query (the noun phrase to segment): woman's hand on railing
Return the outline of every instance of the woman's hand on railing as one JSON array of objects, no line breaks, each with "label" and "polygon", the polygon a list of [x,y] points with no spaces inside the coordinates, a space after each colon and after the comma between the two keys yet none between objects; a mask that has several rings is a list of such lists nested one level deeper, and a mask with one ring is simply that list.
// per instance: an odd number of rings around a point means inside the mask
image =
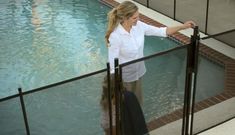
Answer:
[{"label": "woman's hand on railing", "polygon": [[192,21],[186,21],[183,25],[183,29],[192,28],[194,28],[196,25],[196,23]]}]

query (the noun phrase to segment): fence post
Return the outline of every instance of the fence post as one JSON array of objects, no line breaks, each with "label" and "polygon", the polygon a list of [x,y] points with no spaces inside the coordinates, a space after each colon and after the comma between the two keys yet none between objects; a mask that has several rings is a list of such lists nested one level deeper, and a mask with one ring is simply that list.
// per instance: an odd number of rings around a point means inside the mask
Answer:
[{"label": "fence post", "polygon": [[173,15],[173,19],[176,20],[176,0],[174,0],[174,8]]},{"label": "fence post", "polygon": [[190,128],[190,135],[193,135],[193,128],[194,112],[195,101],[196,89],[197,75],[198,67],[198,63],[199,47],[199,42],[200,38],[198,26],[197,25],[194,29],[194,33],[192,41],[193,45],[192,48],[193,46],[193,77],[192,75],[193,79],[193,86],[191,92],[192,90],[192,101],[191,114],[190,123],[191,121]]},{"label": "fence post", "polygon": [[120,93],[119,80],[119,63],[118,58],[115,58],[114,62],[115,72],[115,78],[114,76],[115,82],[115,104],[116,120],[116,135],[121,135],[120,128],[121,128],[120,123],[120,95],[119,91]]},{"label": "fence post", "polygon": [[209,7],[209,0],[207,0],[206,11],[206,16],[205,29],[205,34],[209,34],[207,32],[208,27],[207,29],[208,25],[208,21]]},{"label": "fence post", "polygon": [[183,113],[182,130],[182,135],[189,135],[187,134],[186,134],[188,130],[189,116],[190,100],[191,91],[190,91],[192,79],[191,75],[192,69],[192,43],[188,46],[187,50],[188,48],[187,57],[187,64],[186,71],[185,88],[184,98]]},{"label": "fence post", "polygon": [[25,126],[27,134],[28,135],[30,135],[30,131],[28,123],[26,111],[23,97],[22,90],[21,88],[18,88],[19,95],[20,97],[20,101],[23,114]]},{"label": "fence post", "polygon": [[110,65],[111,64],[107,63],[107,75],[108,89],[108,100],[109,114],[109,125],[110,129],[109,127],[110,131],[110,135],[113,135],[113,123],[112,125],[113,121],[111,120],[113,120],[112,116],[113,112],[111,111],[113,111],[112,106],[112,100],[110,90],[110,79],[111,81],[110,76],[111,78],[110,73]]},{"label": "fence post", "polygon": [[[194,34],[195,35],[191,36],[191,44],[188,46],[187,61],[186,73],[185,88],[184,102],[183,111],[182,132],[182,135],[189,135],[189,131],[190,133],[190,135],[192,135],[193,122],[194,104],[196,88],[196,84],[197,68],[198,55],[199,47],[199,42],[198,26],[195,26],[194,30]],[[190,116],[191,113],[191,118]]]}]

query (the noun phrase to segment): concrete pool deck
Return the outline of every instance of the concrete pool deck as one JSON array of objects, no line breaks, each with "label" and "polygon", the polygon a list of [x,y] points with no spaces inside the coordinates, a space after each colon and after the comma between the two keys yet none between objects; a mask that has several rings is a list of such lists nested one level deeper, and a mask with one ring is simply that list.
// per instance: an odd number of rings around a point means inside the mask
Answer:
[{"label": "concrete pool deck", "polygon": [[[209,39],[200,41],[202,45],[200,47],[200,54],[207,57],[207,58],[211,59],[225,67],[225,87],[224,91],[220,94],[195,104],[195,116],[200,116],[200,119],[205,120],[205,118],[208,118],[208,114],[215,112],[218,110],[221,112],[214,116],[224,115],[223,119],[224,118],[232,118],[235,114],[235,110],[234,106],[235,102],[235,71],[235,49],[217,40],[213,39]],[[148,125],[151,135],[161,135],[161,129],[162,131],[162,135],[168,135],[169,130],[168,129],[171,125],[174,130],[179,130],[181,123],[180,116],[182,119],[182,110],[177,110],[171,114],[167,114],[167,117],[163,117],[159,118],[155,121],[151,121]],[[153,10],[147,8],[138,3],[135,2],[138,6],[141,14],[140,19],[146,22],[156,26],[175,26],[180,24],[180,23]],[[221,131],[225,135],[235,133],[234,129],[231,128],[235,126],[235,119],[231,119],[231,120],[213,128],[203,132],[198,135],[221,135]],[[184,30],[177,34],[173,35],[173,37],[185,43],[189,43],[189,38],[193,33],[193,29],[187,29],[189,30]],[[112,0],[102,0],[107,2],[111,5],[114,6],[125,0],[116,0],[116,2]],[[215,117],[218,124],[224,120],[217,118],[219,117]],[[200,32],[200,37],[204,37],[208,35],[206,35]],[[226,112],[226,108],[225,110],[226,106],[230,111]],[[176,134],[175,132],[173,133],[169,133],[169,135]],[[213,121],[208,121],[209,123],[213,123]],[[198,123],[194,124],[198,126]],[[174,126],[175,123],[178,126]],[[214,125],[216,123],[214,120]],[[199,124],[200,126],[204,124]],[[213,126],[213,124],[210,125]]]},{"label": "concrete pool deck", "polygon": [[[233,110],[230,108],[234,108],[235,101],[235,98],[232,98],[225,101],[210,107],[201,111],[195,113],[194,116],[194,127],[193,131],[196,133],[200,131],[204,128],[202,127],[206,127],[209,125],[213,126],[222,121],[224,121],[233,117],[235,113],[234,109]],[[201,132],[196,135],[230,135],[235,132],[235,128],[233,128],[235,125],[235,118],[232,119],[224,123],[214,127],[208,130]],[[182,119],[175,121],[157,129],[150,132],[150,135],[180,135],[181,133]]]}]

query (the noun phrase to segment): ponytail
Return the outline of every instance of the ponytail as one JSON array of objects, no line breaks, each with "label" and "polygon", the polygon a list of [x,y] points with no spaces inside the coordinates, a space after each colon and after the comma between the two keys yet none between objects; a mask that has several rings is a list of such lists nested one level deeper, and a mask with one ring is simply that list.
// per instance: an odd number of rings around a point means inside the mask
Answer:
[{"label": "ponytail", "polygon": [[109,40],[108,40],[110,35],[120,22],[117,16],[117,10],[118,9],[114,8],[108,13],[108,25],[105,37],[105,39],[107,47],[109,46]]}]

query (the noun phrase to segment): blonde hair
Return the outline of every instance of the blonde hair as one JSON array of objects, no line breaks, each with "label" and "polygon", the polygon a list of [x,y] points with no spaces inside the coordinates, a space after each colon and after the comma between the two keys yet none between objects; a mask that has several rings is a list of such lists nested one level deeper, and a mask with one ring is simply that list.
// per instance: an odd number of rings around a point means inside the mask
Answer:
[{"label": "blonde hair", "polygon": [[124,21],[124,19],[128,19],[132,16],[133,16],[136,11],[138,11],[138,7],[133,3],[129,1],[125,1],[121,3],[117,6],[118,7],[112,9],[108,14],[108,24],[106,33],[105,38],[106,44],[108,47],[109,41],[109,39],[108,41],[110,35],[113,31],[118,25],[120,23]]},{"label": "blonde hair", "polygon": [[[108,77],[106,76],[105,75],[102,85],[103,91],[102,89],[102,94],[100,102],[100,104],[104,110],[107,110],[108,108],[108,90],[109,92],[108,85]],[[114,93],[115,95],[114,90],[114,84],[115,86],[114,81],[115,83],[114,78],[114,76],[111,75],[110,78],[110,90],[111,102],[112,102],[114,98]]]}]

